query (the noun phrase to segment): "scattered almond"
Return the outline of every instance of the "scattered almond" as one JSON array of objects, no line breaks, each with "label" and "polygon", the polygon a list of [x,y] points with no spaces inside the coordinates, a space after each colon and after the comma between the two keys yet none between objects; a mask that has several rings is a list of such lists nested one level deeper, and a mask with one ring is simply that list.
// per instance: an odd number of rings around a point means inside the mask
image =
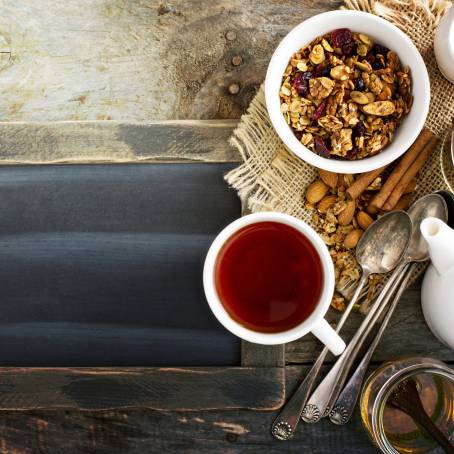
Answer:
[{"label": "scattered almond", "polygon": [[358,225],[364,230],[365,230],[374,222],[372,217],[367,213],[363,211],[359,211],[356,217],[356,218]]},{"label": "scattered almond", "polygon": [[329,189],[329,187],[321,180],[316,180],[308,186],[306,193],[306,199],[308,203],[313,204],[318,202],[325,196]]},{"label": "scattered almond", "polygon": [[338,218],[338,222],[341,226],[345,226],[351,223],[353,219],[355,211],[356,206],[356,202],[353,200],[349,200],[346,202],[346,206],[344,210],[339,213]]},{"label": "scattered almond", "polygon": [[350,249],[355,248],[357,244],[363,233],[363,230],[359,229],[355,229],[355,230],[350,231],[345,238],[344,243],[344,247],[348,249]]},{"label": "scattered almond", "polygon": [[331,208],[336,203],[337,197],[336,195],[332,194],[333,195],[328,195],[326,196],[319,202],[318,207],[319,212],[324,213],[326,213],[330,207]]},{"label": "scattered almond", "polygon": [[337,186],[338,180],[338,175],[339,174],[328,171],[321,169],[320,168],[319,173],[320,177],[323,182],[331,188],[335,188]]}]

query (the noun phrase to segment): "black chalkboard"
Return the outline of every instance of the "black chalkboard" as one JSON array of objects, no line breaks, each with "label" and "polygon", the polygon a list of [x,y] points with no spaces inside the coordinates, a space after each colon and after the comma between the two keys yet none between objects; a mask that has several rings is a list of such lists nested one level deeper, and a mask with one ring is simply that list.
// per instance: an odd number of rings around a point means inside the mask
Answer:
[{"label": "black chalkboard", "polygon": [[201,275],[204,257],[211,241],[220,229],[240,215],[240,205],[235,193],[227,188],[221,176],[233,165],[221,164],[120,164],[108,165],[22,166],[0,167],[0,366],[181,366],[240,365],[240,342],[221,327],[211,314],[204,297]]}]

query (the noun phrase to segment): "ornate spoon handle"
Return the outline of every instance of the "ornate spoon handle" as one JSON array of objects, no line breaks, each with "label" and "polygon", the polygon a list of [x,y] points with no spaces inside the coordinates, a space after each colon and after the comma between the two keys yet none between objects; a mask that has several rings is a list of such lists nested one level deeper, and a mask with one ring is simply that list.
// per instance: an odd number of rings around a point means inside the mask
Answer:
[{"label": "ornate spoon handle", "polygon": [[331,422],[338,425],[344,425],[350,420],[353,414],[355,407],[368,366],[372,356],[381,338],[406,287],[415,265],[412,265],[409,269],[407,266],[401,276],[405,276],[401,282],[397,279],[388,294],[390,298],[396,290],[400,282],[400,287],[395,296],[377,333],[370,346],[356,370],[341,393],[329,416]]},{"label": "ornate spoon handle", "polygon": [[371,308],[345,350],[325,377],[313,393],[304,409],[301,417],[305,422],[314,423],[324,416],[331,400],[336,398],[340,392],[353,362],[357,355],[360,348],[385,306],[382,302],[386,297],[395,280],[399,277],[404,265],[400,265],[395,270]]},{"label": "ornate spoon handle", "polygon": [[[271,432],[274,437],[279,440],[287,440],[293,437],[300,419],[300,416],[311,392],[318,374],[323,364],[325,358],[329,350],[326,346],[322,351],[311,369],[290,399],[285,405],[278,416],[273,423],[271,428]],[[336,327],[336,332],[339,332],[349,315],[361,292],[369,277],[369,273],[363,273],[360,281],[352,297]]]}]

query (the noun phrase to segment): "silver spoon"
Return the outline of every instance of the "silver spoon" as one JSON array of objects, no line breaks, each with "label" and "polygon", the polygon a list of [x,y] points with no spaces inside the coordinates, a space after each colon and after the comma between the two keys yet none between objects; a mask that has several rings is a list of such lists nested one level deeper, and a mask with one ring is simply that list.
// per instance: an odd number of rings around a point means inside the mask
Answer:
[{"label": "silver spoon", "polygon": [[[381,338],[402,294],[406,287],[414,267],[402,266],[414,262],[422,262],[429,259],[429,253],[427,245],[420,232],[420,225],[423,219],[427,217],[436,217],[446,222],[448,217],[447,204],[441,195],[435,194],[429,194],[417,200],[407,211],[413,223],[412,232],[410,242],[401,266],[402,270],[401,277],[405,277],[402,282],[399,290],[392,302],[390,307],[372,343],[352,376],[337,400],[332,412],[330,414],[330,421],[338,425],[344,425],[351,419],[371,357]],[[387,295],[387,299],[391,297],[401,281],[399,277]]]},{"label": "silver spoon", "polygon": [[[354,294],[336,327],[336,331],[339,332],[350,313],[362,289],[366,283],[371,273],[388,272],[393,268],[400,258],[401,251],[388,250],[383,261],[379,263],[376,259],[385,250],[385,246],[388,241],[388,230],[392,230],[395,224],[395,216],[385,215],[369,227],[363,235],[358,243],[356,251],[356,257],[358,262],[362,268],[362,277]],[[285,440],[292,438],[299,422],[300,417],[328,351],[325,347],[311,369],[296,391],[275,420],[271,428],[271,433],[276,439]],[[396,254],[399,256],[390,261],[390,257]]]},{"label": "silver spoon", "polygon": [[[402,211],[395,211],[386,214],[380,218],[365,231],[370,240],[357,245],[357,254],[361,258],[360,263],[366,273],[385,273],[393,270],[405,255],[412,229],[412,223],[408,214]],[[377,318],[376,314],[382,302],[398,275],[394,273],[384,287],[371,310],[365,318],[345,350],[311,396],[301,416],[304,421],[312,423],[317,421],[326,414],[327,409],[335,400],[340,392],[353,362],[361,346],[371,329]]]}]

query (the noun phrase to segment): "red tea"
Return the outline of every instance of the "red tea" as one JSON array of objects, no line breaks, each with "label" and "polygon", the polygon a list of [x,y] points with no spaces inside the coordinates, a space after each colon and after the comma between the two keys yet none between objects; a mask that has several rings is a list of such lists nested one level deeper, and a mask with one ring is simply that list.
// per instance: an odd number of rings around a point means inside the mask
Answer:
[{"label": "red tea", "polygon": [[285,331],[298,325],[310,315],[319,301],[323,284],[323,273],[321,261],[315,248],[305,236],[293,227],[277,222],[259,222],[242,228],[226,241],[218,256],[215,268],[215,280],[217,292],[224,307],[232,318],[247,328],[255,331],[272,333]]}]

